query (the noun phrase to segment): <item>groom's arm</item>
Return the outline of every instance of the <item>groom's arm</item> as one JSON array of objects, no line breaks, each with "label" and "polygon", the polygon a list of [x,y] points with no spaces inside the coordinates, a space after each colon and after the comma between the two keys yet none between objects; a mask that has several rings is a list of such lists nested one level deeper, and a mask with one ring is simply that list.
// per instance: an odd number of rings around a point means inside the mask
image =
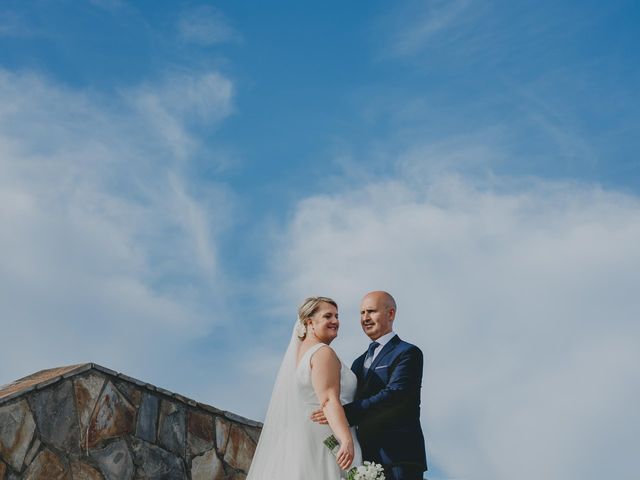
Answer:
[{"label": "groom's arm", "polygon": [[423,355],[419,348],[414,346],[400,355],[394,366],[386,386],[373,396],[357,400],[349,404],[344,405],[345,413],[350,425],[358,425],[364,417],[381,414],[392,414],[394,408],[401,405],[405,399],[421,387],[423,364]]}]

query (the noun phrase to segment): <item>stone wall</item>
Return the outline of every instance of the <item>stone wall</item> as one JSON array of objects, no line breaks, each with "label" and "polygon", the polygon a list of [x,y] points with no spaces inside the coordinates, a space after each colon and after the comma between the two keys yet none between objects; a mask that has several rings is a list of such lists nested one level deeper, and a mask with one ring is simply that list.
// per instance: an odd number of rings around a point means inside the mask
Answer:
[{"label": "stone wall", "polygon": [[56,373],[54,377],[40,373],[37,381],[26,381],[29,377],[0,390],[0,480],[20,479],[73,480],[185,479],[200,480],[245,479],[260,432],[260,424],[208,406],[93,364],[86,364]]}]

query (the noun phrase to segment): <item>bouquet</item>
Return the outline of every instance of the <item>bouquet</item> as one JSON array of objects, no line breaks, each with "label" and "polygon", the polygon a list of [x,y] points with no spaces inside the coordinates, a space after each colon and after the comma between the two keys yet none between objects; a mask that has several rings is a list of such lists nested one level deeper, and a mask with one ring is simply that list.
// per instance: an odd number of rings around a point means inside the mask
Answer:
[{"label": "bouquet", "polygon": [[[347,473],[346,480],[385,480],[385,477],[382,466],[373,462],[364,461],[362,466],[352,467]],[[339,449],[339,443],[333,434],[324,440],[323,442],[328,449],[335,455],[336,455]]]}]

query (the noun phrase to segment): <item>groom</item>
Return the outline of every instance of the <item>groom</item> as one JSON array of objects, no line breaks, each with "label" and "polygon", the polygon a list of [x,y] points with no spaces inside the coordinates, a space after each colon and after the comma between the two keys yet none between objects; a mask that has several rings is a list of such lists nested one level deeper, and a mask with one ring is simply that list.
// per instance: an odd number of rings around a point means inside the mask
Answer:
[{"label": "groom", "polygon": [[[396,312],[396,303],[389,293],[381,291],[369,292],[363,299],[360,308],[361,325],[366,335],[372,340],[367,351],[354,361],[351,368],[358,378],[357,392],[353,402],[343,406],[349,423],[357,426],[357,433],[364,459],[384,465],[386,480],[420,480],[427,467],[423,435],[420,423],[420,397],[423,363],[422,352],[418,347],[403,341],[392,330]],[[312,415],[313,420],[323,423],[322,409]]]}]

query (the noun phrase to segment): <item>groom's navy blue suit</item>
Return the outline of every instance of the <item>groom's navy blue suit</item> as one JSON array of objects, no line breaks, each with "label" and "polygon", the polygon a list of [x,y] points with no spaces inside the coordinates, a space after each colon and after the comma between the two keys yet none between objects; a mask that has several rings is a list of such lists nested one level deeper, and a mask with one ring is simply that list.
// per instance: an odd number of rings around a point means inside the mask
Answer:
[{"label": "groom's navy blue suit", "polygon": [[364,368],[366,352],[355,360],[351,368],[358,378],[358,387],[354,402],[344,406],[349,424],[357,426],[357,432],[363,455],[363,459],[383,464],[388,476],[391,471],[391,479],[422,478],[422,472],[427,469],[423,434],[420,423],[420,395],[423,365],[423,355],[419,348],[401,340],[396,334],[380,351],[369,368]]}]

